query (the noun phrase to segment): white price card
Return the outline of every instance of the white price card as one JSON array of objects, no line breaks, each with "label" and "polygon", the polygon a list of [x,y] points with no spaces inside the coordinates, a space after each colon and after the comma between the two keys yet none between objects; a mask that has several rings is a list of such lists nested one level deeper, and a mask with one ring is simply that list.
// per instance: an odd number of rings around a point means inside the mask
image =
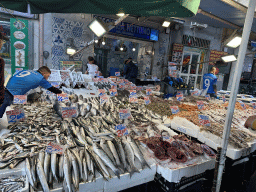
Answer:
[{"label": "white price card", "polygon": [[27,95],[14,95],[13,104],[27,104]]},{"label": "white price card", "polygon": [[14,123],[25,120],[25,113],[23,108],[19,109],[17,109],[9,111],[6,111],[6,113],[8,121],[9,124]]}]

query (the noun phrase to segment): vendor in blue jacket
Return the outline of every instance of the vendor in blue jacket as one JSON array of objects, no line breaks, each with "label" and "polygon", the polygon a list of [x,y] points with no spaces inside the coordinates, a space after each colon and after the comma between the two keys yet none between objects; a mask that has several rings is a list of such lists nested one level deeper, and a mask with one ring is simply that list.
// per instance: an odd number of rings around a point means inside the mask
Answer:
[{"label": "vendor in blue jacket", "polygon": [[204,75],[203,78],[203,89],[206,90],[207,88],[207,94],[211,95],[209,96],[212,97],[216,97],[217,87],[216,85],[217,81],[217,77],[215,76],[216,70],[215,66],[214,68],[213,66],[210,71],[210,73]]},{"label": "vendor in blue jacket", "polygon": [[56,94],[58,94],[62,93],[62,91],[52,86],[47,80],[50,76],[51,72],[49,68],[45,66],[38,68],[38,71],[24,70],[21,71],[15,74],[10,79],[5,89],[5,95],[3,103],[1,107],[0,108],[0,118],[2,118],[4,113],[5,113],[6,108],[11,105],[13,101],[14,95],[25,95],[29,90],[34,89],[40,86]]}]

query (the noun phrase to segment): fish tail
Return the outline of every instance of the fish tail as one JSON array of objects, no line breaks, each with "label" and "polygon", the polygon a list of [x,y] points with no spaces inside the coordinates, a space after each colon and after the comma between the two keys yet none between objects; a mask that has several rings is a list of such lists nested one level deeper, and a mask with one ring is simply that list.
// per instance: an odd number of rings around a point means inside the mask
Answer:
[{"label": "fish tail", "polygon": [[120,179],[120,171],[119,170],[115,170],[114,172],[116,176]]},{"label": "fish tail", "polygon": [[144,160],[142,163],[142,167],[148,167],[150,170],[151,168],[148,163]]},{"label": "fish tail", "polygon": [[140,173],[138,169],[134,166],[131,167],[130,178],[132,177],[132,176],[135,172]]}]

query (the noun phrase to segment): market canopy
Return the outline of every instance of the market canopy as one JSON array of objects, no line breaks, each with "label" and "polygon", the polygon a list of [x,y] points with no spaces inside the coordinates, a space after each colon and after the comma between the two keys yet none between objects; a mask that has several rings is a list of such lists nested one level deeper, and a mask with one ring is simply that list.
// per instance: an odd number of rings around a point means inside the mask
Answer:
[{"label": "market canopy", "polygon": [[194,16],[197,12],[201,0],[158,0],[160,1],[152,0],[133,0],[129,1],[125,0],[4,0],[0,0],[0,7],[22,12],[27,12],[27,5],[30,4],[31,14],[54,13],[79,13],[102,14],[116,14],[120,12],[124,12],[125,14],[129,14],[141,16],[152,16],[175,17],[190,17]]}]

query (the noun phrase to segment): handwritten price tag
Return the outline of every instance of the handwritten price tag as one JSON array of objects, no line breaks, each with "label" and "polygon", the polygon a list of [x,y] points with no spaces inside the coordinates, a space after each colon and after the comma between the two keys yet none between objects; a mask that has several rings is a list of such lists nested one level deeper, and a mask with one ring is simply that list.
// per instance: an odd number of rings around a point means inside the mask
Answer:
[{"label": "handwritten price tag", "polygon": [[131,118],[131,114],[130,109],[120,109],[119,111],[119,115],[120,119],[130,119]]},{"label": "handwritten price tag", "polygon": [[54,153],[62,155],[64,152],[66,148],[66,147],[57,143],[51,142],[49,142],[47,146],[45,151],[48,153],[52,153],[50,154]]},{"label": "handwritten price tag", "polygon": [[194,96],[198,96],[199,94],[198,90],[194,91],[190,94],[193,96],[194,94]]},{"label": "handwritten price tag", "polygon": [[137,86],[136,89],[138,91],[140,91],[144,88],[141,86]]},{"label": "handwritten price tag", "polygon": [[205,98],[208,100],[210,100],[210,95],[205,95]]},{"label": "handwritten price tag", "polygon": [[24,109],[14,109],[16,110],[7,111],[6,113],[8,121],[9,124],[25,120],[25,116]]},{"label": "handwritten price tag", "polygon": [[105,90],[103,89],[98,89],[99,93],[99,96],[101,96],[105,95]]},{"label": "handwritten price tag", "polygon": [[27,95],[14,95],[13,104],[27,104]]},{"label": "handwritten price tag", "polygon": [[120,76],[120,72],[115,72],[115,76]]},{"label": "handwritten price tag", "polygon": [[61,109],[62,114],[62,118],[73,118],[77,117],[77,108],[75,107],[62,107],[62,111]]},{"label": "handwritten price tag", "polygon": [[58,94],[57,97],[58,97],[58,101],[66,102],[69,101],[68,95],[66,94]]},{"label": "handwritten price tag", "polygon": [[238,101],[243,109],[245,110],[246,108],[245,104],[241,101]]},{"label": "handwritten price tag", "polygon": [[146,89],[146,95],[152,95],[152,89]]},{"label": "handwritten price tag", "polygon": [[256,103],[255,102],[251,102],[253,109],[255,109],[256,107]]},{"label": "handwritten price tag", "polygon": [[135,97],[130,97],[129,100],[130,103],[138,103],[138,98],[134,96]]},{"label": "handwritten price tag", "polygon": [[147,105],[151,103],[150,99],[148,98],[150,97],[144,97],[145,104]]},{"label": "handwritten price tag", "polygon": [[130,90],[129,93],[130,91],[130,96],[128,97],[132,97],[136,96],[136,90]]},{"label": "handwritten price tag", "polygon": [[197,106],[199,110],[203,110],[204,108],[204,102],[202,101],[197,101]]},{"label": "handwritten price tag", "polygon": [[177,114],[179,111],[179,107],[177,106],[170,106],[172,113],[173,114]]},{"label": "handwritten price tag", "polygon": [[117,131],[118,137],[120,137],[128,135],[128,128],[127,130],[126,125],[122,124],[115,126],[115,130]]},{"label": "handwritten price tag", "polygon": [[183,94],[178,94],[180,95],[176,95],[176,99],[179,101],[182,101],[183,99]]},{"label": "handwritten price tag", "polygon": [[210,126],[210,123],[209,116],[202,115],[198,115],[199,119],[199,124],[202,125]]},{"label": "handwritten price tag", "polygon": [[109,90],[110,92],[110,96],[117,96],[117,89],[111,89]]},{"label": "handwritten price tag", "polygon": [[125,85],[124,83],[120,83],[119,86],[120,89],[122,89],[126,86]]},{"label": "handwritten price tag", "polygon": [[100,104],[103,104],[108,102],[108,96],[104,95],[100,97]]}]

